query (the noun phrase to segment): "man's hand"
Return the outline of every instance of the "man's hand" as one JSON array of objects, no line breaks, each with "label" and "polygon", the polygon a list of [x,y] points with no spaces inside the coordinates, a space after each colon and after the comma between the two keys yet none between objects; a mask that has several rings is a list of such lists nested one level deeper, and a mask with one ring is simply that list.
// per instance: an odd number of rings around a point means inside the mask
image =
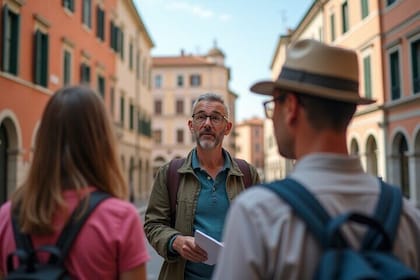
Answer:
[{"label": "man's hand", "polygon": [[174,241],[172,246],[174,250],[176,250],[181,256],[187,260],[194,262],[203,262],[207,260],[207,253],[195,243],[195,241],[194,237],[188,236],[177,235],[177,236]]}]

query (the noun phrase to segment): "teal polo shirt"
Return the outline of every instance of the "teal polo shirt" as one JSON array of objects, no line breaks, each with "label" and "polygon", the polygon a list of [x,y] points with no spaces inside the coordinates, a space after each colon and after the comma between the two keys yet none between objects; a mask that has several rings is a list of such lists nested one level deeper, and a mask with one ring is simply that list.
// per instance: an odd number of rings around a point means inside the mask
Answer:
[{"label": "teal polo shirt", "polygon": [[[223,150],[223,156],[225,160],[224,166],[221,169],[214,180],[205,170],[201,169],[198,159],[196,150],[194,150],[192,156],[192,167],[196,176],[199,180],[201,188],[198,197],[193,226],[193,230],[199,230],[219,241],[221,241],[222,237],[223,227],[229,206],[229,201],[226,190],[226,181],[228,172],[231,167],[231,162],[226,151]],[[211,279],[214,267],[203,263],[196,263],[188,261],[187,260],[185,270],[185,280],[198,280]]]}]

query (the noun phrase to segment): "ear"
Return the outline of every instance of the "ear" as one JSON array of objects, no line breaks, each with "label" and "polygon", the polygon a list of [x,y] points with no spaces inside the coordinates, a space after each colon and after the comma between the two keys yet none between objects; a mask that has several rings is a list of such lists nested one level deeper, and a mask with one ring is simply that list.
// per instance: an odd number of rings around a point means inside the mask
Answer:
[{"label": "ear", "polygon": [[288,124],[293,125],[297,120],[299,115],[299,111],[300,107],[298,97],[294,94],[288,94],[284,103],[285,111],[285,119]]},{"label": "ear", "polygon": [[192,122],[191,120],[188,120],[188,126],[190,131],[192,132],[193,131],[193,127]]},{"label": "ear", "polygon": [[228,135],[230,132],[232,128],[232,122],[227,122],[225,129],[224,135]]}]

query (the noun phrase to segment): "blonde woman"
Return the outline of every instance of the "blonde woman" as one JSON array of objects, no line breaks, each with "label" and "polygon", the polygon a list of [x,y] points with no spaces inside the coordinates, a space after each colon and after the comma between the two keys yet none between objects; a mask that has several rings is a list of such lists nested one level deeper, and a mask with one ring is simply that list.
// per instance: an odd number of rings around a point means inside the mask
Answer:
[{"label": "blonde woman", "polygon": [[[81,199],[94,190],[98,190],[108,193],[111,197],[102,202],[89,217],[79,233],[65,261],[65,267],[73,279],[146,279],[146,263],[149,259],[141,221],[134,207],[126,201],[128,190],[121,171],[117,156],[113,128],[101,98],[89,88],[81,86],[62,88],[52,96],[44,111],[37,137],[32,164],[25,182],[0,209],[0,279],[7,273],[6,264],[7,255],[16,250],[11,221],[11,211],[19,211],[18,224],[22,232],[30,234],[34,248],[47,244],[54,244],[68,218]],[[40,261],[47,261],[48,255],[40,257]]]}]

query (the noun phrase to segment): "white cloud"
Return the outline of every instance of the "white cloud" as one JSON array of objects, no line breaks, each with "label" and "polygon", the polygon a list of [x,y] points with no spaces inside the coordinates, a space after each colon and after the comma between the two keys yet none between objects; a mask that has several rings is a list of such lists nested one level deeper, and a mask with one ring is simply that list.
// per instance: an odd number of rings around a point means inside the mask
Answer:
[{"label": "white cloud", "polygon": [[185,2],[179,1],[172,1],[165,6],[166,9],[184,12],[203,19],[209,19],[216,18],[221,21],[226,21],[230,20],[231,16],[232,15],[226,14],[224,14],[216,15],[215,12],[202,6]]},{"label": "white cloud", "polygon": [[228,21],[233,17],[229,14],[223,14],[219,15],[219,20],[223,22],[227,22]]}]

